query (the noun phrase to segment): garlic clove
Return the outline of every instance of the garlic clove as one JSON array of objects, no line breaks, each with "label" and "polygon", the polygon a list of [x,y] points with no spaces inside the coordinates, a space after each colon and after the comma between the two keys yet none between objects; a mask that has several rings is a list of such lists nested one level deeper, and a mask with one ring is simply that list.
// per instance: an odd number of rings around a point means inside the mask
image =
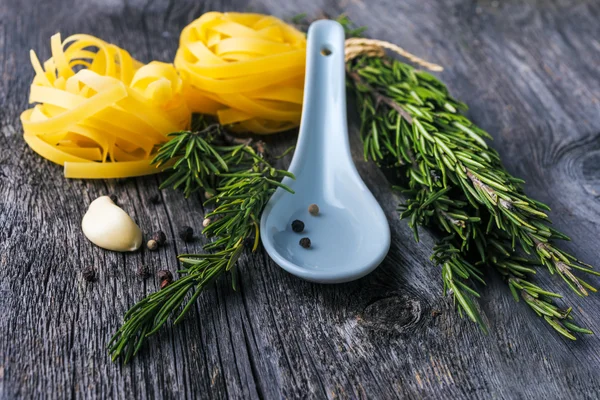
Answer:
[{"label": "garlic clove", "polygon": [[94,244],[105,249],[122,252],[138,250],[142,243],[142,232],[138,226],[129,215],[112,201],[109,196],[101,196],[92,202],[82,220],[82,229],[86,237]]}]

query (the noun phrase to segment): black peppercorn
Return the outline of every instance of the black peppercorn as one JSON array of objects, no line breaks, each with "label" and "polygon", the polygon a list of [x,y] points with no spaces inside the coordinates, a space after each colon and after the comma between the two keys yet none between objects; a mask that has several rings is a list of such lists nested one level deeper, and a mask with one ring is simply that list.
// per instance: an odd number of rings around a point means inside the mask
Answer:
[{"label": "black peppercorn", "polygon": [[155,205],[160,203],[160,196],[157,194],[153,194],[155,195],[151,195],[148,200],[149,200],[150,203]]},{"label": "black peppercorn", "polygon": [[168,270],[161,270],[157,273],[158,279],[159,277],[160,285],[161,289],[162,289],[169,285],[173,281],[173,277],[172,273]]},{"label": "black peppercorn", "polygon": [[254,237],[246,237],[244,240],[244,244],[245,248],[250,249],[251,249],[254,247],[255,239]]},{"label": "black peppercorn", "polygon": [[291,225],[293,231],[299,233],[303,232],[305,226],[303,222],[300,220],[294,220]]},{"label": "black peppercorn", "polygon": [[172,273],[168,270],[161,270],[156,273],[160,281],[167,279],[172,281],[173,279]]},{"label": "black peppercorn", "polygon": [[166,234],[162,231],[158,231],[154,233],[153,234],[151,238],[151,239],[156,241],[160,247],[161,246],[164,245],[166,241]]},{"label": "black peppercorn", "polygon": [[137,273],[138,277],[145,280],[146,279],[150,276],[149,268],[148,267],[144,265],[140,265],[138,268]]},{"label": "black peppercorn", "polygon": [[87,282],[93,282],[97,280],[96,271],[94,267],[87,267],[82,271],[83,277]]},{"label": "black peppercorn", "polygon": [[189,226],[184,226],[180,229],[179,233],[179,237],[184,241],[189,242],[193,240],[193,229]]},{"label": "black peppercorn", "polygon": [[307,237],[303,237],[305,238],[300,239],[299,244],[304,248],[310,248],[311,246],[311,242],[309,238]]},{"label": "black peppercorn", "polygon": [[157,250],[159,245],[157,241],[153,239],[152,239],[147,242],[147,248],[151,251]]}]

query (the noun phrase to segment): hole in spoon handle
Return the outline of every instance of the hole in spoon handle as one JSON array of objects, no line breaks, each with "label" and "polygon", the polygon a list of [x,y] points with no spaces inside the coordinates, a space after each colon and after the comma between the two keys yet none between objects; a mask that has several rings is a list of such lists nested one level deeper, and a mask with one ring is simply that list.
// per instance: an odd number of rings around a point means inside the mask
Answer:
[{"label": "hole in spoon handle", "polygon": [[323,45],[321,49],[321,55],[326,56],[328,56],[332,54],[332,52],[328,45]]}]

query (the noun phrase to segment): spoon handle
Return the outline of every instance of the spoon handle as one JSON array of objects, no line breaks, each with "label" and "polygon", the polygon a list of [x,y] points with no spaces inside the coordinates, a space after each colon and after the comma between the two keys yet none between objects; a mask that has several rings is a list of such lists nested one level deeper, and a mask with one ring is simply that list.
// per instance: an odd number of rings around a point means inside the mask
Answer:
[{"label": "spoon handle", "polygon": [[344,48],[345,35],[342,27],[339,23],[329,20],[322,20],[312,23],[308,31],[306,77],[301,127],[296,152],[300,154],[310,154],[310,157],[300,157],[305,161],[322,164],[325,170],[331,173],[340,168],[354,168],[350,152],[348,136],[346,109]]}]

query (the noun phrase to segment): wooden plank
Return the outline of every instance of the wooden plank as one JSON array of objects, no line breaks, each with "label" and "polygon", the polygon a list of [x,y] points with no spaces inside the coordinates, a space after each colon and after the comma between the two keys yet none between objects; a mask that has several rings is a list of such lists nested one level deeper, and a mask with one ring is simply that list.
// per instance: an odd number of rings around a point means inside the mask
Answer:
[{"label": "wooden plank", "polygon": [[[492,134],[509,170],[528,181],[527,192],[552,206],[555,225],[574,239],[564,246],[582,259],[598,264],[597,238],[600,233],[600,41],[600,3],[569,0],[515,2],[448,0],[279,2],[271,0],[253,2],[135,1],[7,1],[0,2],[0,133],[0,242],[0,397],[5,398],[499,398],[595,398],[600,388],[597,372],[600,362],[599,339],[593,336],[572,343],[556,335],[523,304],[515,304],[502,283],[491,275],[480,305],[491,332],[486,337],[471,322],[458,318],[449,300],[441,297],[439,269],[428,260],[435,239],[426,231],[417,245],[405,223],[396,219],[396,201],[383,174],[373,165],[361,161],[354,114],[351,135],[358,169],[390,219],[393,241],[390,255],[377,271],[356,282],[331,287],[303,282],[282,271],[261,252],[241,257],[241,289],[235,293],[225,279],[206,292],[181,326],[162,330],[131,365],[111,363],[104,346],[129,306],[159,285],[154,278],[141,282],[134,272],[142,263],[154,271],[164,268],[176,270],[176,254],[201,250],[203,239],[187,245],[176,238],[177,228],[187,224],[200,231],[203,212],[199,198],[184,199],[179,192],[163,191],[157,206],[147,200],[156,193],[160,178],[153,177],[118,181],[66,181],[60,168],[38,157],[23,143],[18,116],[27,106],[28,86],[32,77],[27,50],[33,47],[44,60],[48,55],[51,34],[91,33],[126,48],[139,60],[172,60],[180,31],[190,20],[211,9],[268,12],[284,18],[301,12],[336,15],[345,10],[357,23],[369,26],[370,36],[391,41],[447,68],[441,75],[456,96],[471,105],[470,117]],[[169,245],[156,253],[113,254],[91,246],[81,234],[79,224],[88,203],[98,195],[116,193],[120,204],[135,217],[146,233],[162,228],[169,235]],[[584,300],[568,295],[581,322],[600,332],[598,295]],[[79,271],[90,264],[99,268],[99,282],[86,285]],[[276,153],[294,142],[294,134],[268,140]],[[540,282],[567,290],[557,277],[539,276]]]}]

